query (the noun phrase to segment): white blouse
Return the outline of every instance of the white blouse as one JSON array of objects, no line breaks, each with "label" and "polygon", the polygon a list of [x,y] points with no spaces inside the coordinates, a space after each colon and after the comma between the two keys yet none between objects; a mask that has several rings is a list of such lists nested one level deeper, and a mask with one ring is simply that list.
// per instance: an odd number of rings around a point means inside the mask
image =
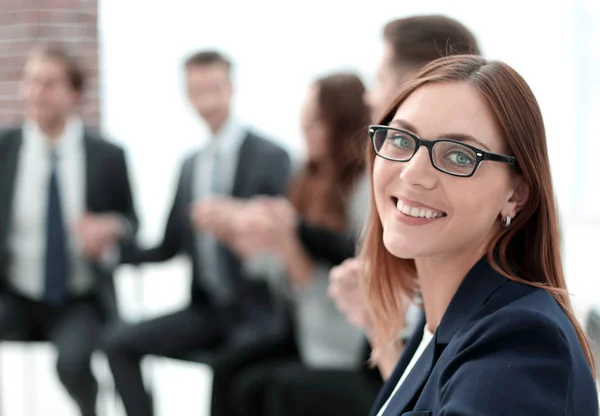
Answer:
[{"label": "white blouse", "polygon": [[389,397],[376,416],[382,416],[389,404],[392,398],[397,392],[418,361],[424,351],[429,344],[433,337],[433,333],[429,330],[427,325],[425,325],[423,332],[422,340],[397,384]]}]

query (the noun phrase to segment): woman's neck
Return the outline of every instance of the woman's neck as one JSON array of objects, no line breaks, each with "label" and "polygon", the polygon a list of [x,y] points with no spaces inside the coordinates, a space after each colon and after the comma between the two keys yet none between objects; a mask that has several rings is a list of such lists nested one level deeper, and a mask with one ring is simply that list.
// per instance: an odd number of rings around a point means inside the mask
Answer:
[{"label": "woman's neck", "polygon": [[437,329],[445,313],[452,298],[466,275],[473,266],[485,254],[485,250],[472,251],[462,255],[454,254],[438,258],[431,258],[415,259],[415,263],[419,284],[423,299],[427,320],[428,328],[433,332]]}]

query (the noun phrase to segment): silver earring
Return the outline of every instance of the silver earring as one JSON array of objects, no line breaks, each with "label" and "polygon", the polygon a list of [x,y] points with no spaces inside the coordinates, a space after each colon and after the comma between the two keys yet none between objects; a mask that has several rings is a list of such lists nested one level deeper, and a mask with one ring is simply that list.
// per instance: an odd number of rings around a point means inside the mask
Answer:
[{"label": "silver earring", "polygon": [[510,226],[511,222],[511,217],[507,215],[507,216],[502,217],[502,225],[504,228],[508,228]]}]

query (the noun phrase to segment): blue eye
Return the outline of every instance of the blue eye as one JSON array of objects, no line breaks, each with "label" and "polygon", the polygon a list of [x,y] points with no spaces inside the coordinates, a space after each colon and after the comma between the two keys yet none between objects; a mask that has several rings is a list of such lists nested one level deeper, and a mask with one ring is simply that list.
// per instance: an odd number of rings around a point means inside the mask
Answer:
[{"label": "blue eye", "polygon": [[404,136],[402,135],[398,135],[391,138],[394,146],[400,148],[408,149],[412,148],[414,144],[414,140],[410,137]]},{"label": "blue eye", "polygon": [[458,165],[462,166],[466,166],[471,165],[475,163],[475,160],[467,154],[463,152],[459,151],[452,151],[446,155],[446,158],[451,162]]}]

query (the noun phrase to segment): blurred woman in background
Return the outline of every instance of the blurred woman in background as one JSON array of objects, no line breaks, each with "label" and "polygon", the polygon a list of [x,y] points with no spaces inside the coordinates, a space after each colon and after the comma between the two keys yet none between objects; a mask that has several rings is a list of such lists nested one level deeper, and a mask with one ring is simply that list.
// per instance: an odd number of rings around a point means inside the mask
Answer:
[{"label": "blurred woman in background", "polygon": [[272,360],[255,364],[239,375],[232,388],[232,403],[240,415],[328,415],[341,411],[347,415],[364,415],[370,407],[381,384],[379,374],[363,367],[367,357],[366,342],[362,331],[349,323],[327,295],[328,275],[332,264],[312,257],[303,246],[296,229],[299,218],[340,235],[351,235],[357,238],[366,218],[368,188],[364,172],[364,149],[367,143],[364,133],[370,118],[370,111],[363,99],[365,89],[359,78],[352,74],[339,73],[321,78],[309,89],[303,111],[302,120],[308,159],[295,176],[290,188],[289,199],[265,198],[238,203],[235,214],[227,215],[235,225],[229,237],[230,243],[247,259],[248,267],[258,275],[268,274],[273,287],[290,308],[293,337],[289,346],[282,347]]}]

